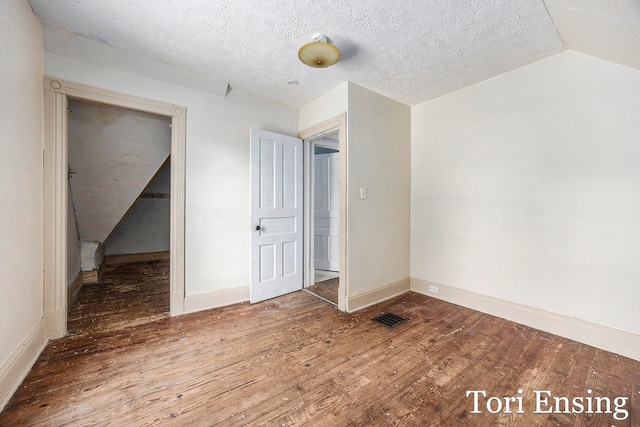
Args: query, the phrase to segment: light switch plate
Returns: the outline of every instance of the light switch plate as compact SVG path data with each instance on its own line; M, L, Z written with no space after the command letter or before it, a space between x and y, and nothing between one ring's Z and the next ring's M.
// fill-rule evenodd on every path
M367 188L365 187L360 187L360 199L363 200L367 199Z

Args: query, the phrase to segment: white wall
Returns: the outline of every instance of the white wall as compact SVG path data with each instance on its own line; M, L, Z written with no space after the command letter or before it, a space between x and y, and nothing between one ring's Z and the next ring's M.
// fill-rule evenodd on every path
M349 201L348 216L349 267L348 271L349 295L355 296L382 286L405 280L409 277L410 224L411 154L411 108L405 105L354 84L350 83L347 125L349 150L348 167L348 197ZM360 187L367 187L367 200L360 200Z
M29 336L33 335L43 316L43 252L42 200L43 148L43 48L39 24L26 1L1 1L0 6L0 98L0 152L0 202L0 403L0 407L10 391L6 388L18 385L4 382L7 371L16 360Z
M68 114L68 159L69 167L73 172L69 178L76 216L79 235L82 242L104 242L166 160L170 153L171 133L171 119L150 114L74 100L68 102L71 113Z
M67 217L67 285L71 284L75 278L81 271L81 265L80 242L72 196L70 188L68 184L69 192L68 190L67 209L68 214Z
M186 128L186 295L190 296L242 286L248 286L250 277L250 183L249 129L254 127L295 136L298 129L298 113L296 109L261 100L233 90L225 98L159 81L111 70L57 55L45 54L46 75L128 94L181 105L187 107Z
M349 83L345 82L316 99L300 108L299 117L299 130L302 131L307 129L322 122L337 116L347 111L348 107L348 95Z
M412 108L412 168L411 273L413 277L640 335L640 196L640 71L570 51L560 54L468 88Z
M138 198L121 222L104 244L105 256L127 254L133 254L170 251L170 198Z
M410 175L411 109L407 106L352 83L346 82L300 109L300 129L303 130L346 111L347 115L348 189L348 223L347 227L348 249L348 267L347 271L348 295L347 310L353 311L407 289L409 274ZM368 196L366 200L360 200L360 187L367 187Z
M106 256L113 255L146 253L153 252L162 252L170 250L170 198L149 198L139 197L105 242L104 249ZM159 193L165 195L170 195L170 160L166 160L156 175L142 193Z

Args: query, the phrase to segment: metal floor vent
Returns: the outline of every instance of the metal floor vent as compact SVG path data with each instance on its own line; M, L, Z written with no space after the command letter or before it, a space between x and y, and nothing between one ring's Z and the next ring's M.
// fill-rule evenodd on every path
M400 316L393 313L383 313L382 315L372 318L372 320L380 323L389 328L393 328L405 322L410 319Z

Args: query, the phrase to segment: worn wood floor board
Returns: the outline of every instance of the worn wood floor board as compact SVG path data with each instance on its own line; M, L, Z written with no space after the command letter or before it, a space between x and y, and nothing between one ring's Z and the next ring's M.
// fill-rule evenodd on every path
M596 358L596 349L582 346L578 343L570 341L563 344L562 348L558 357L565 369L566 377L563 385L554 387L554 394L560 396L572 396L583 395L586 391L588 374ZM570 426L577 425L585 425L580 421L569 414L558 414L554 416L564 425Z
M425 373L442 363L459 345L455 338L457 331L481 321L483 315L477 312L459 310L452 316L443 317L441 325L430 323L433 333L427 335L413 346L415 353L409 349L401 348L397 353L398 359L396 363L392 357L385 361L384 366L390 361L391 370L386 372L385 376L375 375L377 389L374 400L369 395L365 401L373 402L383 402L379 404L370 404L367 411L362 411L362 405L355 400L346 402L333 408L327 417L335 418L335 422L339 425L349 419L354 419L358 424L371 422L371 417L383 417L388 411L385 403L394 401L418 378L425 377ZM364 416L364 419L358 418L358 414Z
M514 328L488 328L487 339L492 343L487 352L482 355L480 360L476 365L465 371L450 384L448 396L444 400L443 389L435 387L430 390L431 391L421 408L411 414L411 418L406 420L407 423L414 423L426 417L445 423L447 419L453 418L463 423L473 409L469 409L469 401L465 391L482 389L487 386L480 379L485 377L488 373L500 368L500 364L508 354L518 353L518 343L525 343ZM433 408L432 412L422 413L429 407ZM443 401L455 403L448 405L442 405ZM427 405L426 401L434 401ZM500 339L496 340L499 335Z
M191 360L184 361L171 369L164 370L160 373L153 372L161 367L155 363L147 364L143 367L134 361L120 366L132 367L133 371L150 372L153 376L153 383L143 384L147 387L136 387L133 391L145 391L141 394L131 394L128 389L125 393L129 403L128 407L121 407L120 410L109 407L104 409L114 415L121 415L120 412L127 412L145 405L149 401L161 400L162 396L169 390L169 394L198 395L203 398L207 397L216 398L227 389L237 387L234 381L243 381L240 374L257 375L261 373L258 362L267 357L272 357L271 353L277 352L272 335L267 334L265 348L259 349L253 349L254 355L245 353L241 362L231 360L227 365L226 361L236 352L232 351L224 357L220 357L221 363L214 372L206 362L212 357L207 353L199 354ZM84 393L104 386L104 379L98 377L92 383L86 382L81 383ZM114 395L122 393L116 388L112 390L104 390L99 398L113 398L108 392ZM117 370L117 376L127 376L130 372ZM231 379L225 382L219 380L224 377ZM209 394L202 394L204 389L208 389ZM182 387L186 383L192 383L189 387ZM91 399L89 395L85 393L85 399ZM131 354L131 358L136 358L136 354ZM213 383L217 385L214 387L208 386ZM281 329L276 334L283 334ZM305 337L296 336L297 340ZM172 350L179 352L179 347ZM194 370L192 366L200 367ZM173 359L170 364L175 364Z
M588 389L592 390L591 396L596 399L607 395L607 391L613 384L618 383L615 373L618 366L617 357L612 358L610 354L601 350L596 350L596 354L594 358L593 363L589 368L588 373L587 386L580 391L580 396L589 396ZM603 426L608 427L613 424L617 424L617 422L611 422L595 415L588 414L584 417L590 422L585 425L594 426ZM596 367L602 366L606 363L608 365L606 371ZM631 407L630 421L634 420L633 411L633 407Z
M259 413L259 405L269 406L283 401L291 401L293 395L297 399L303 399L308 400L302 391L313 390L327 380L337 376L343 378L340 372L349 372L354 366L365 363L373 358L376 352L381 348L385 349L389 347L388 342L383 345L379 342L365 339L359 340L358 339L342 344L338 344L334 341L328 340L324 341L320 340L317 344L319 348L309 346L310 356L302 360L309 363L290 366L289 372L295 373L296 381L285 386L283 392L268 401L259 402L255 398L257 394L254 394L250 403L252 414ZM358 338L363 337L371 331L382 327L372 322L359 323L359 318L355 324L361 329ZM369 357L362 360L351 357L353 345L364 350ZM249 414L242 414L244 422L260 422L255 420ZM271 385L271 390L280 391L285 384L278 384L275 377L276 383ZM318 374L314 366L321 366L323 371ZM326 352L326 347L331 345L331 352ZM346 370L347 363L351 369ZM261 394L258 389L257 395ZM280 402L276 399L282 399Z
M281 378L275 375L271 376L275 382L274 384L270 384L265 381L264 387L266 387L270 390L279 383L282 383ZM189 419L184 417L188 414L193 414L192 408L185 408L183 412L181 419L183 423ZM247 394L252 396L251 403L253 403L256 399L256 392L251 390L245 390ZM221 396L216 396L217 401L218 399L219 406L226 406L224 400ZM242 384L241 387L245 386L248 388L255 384L254 383ZM207 413L210 417L217 414L213 414L209 409ZM311 348L310 343L305 343L304 347ZM366 323L367 328L373 328L372 324ZM197 415L197 408L193 408L196 412ZM300 349L294 349L297 350L300 352ZM335 355L335 352L331 353ZM305 356L303 359L307 359ZM324 365L323 368L327 368ZM335 333L335 330L332 332ZM326 347L326 344L323 345Z
M313 285L306 288L307 291L317 295L323 298L336 305L338 304L339 277L337 277L318 282Z
M479 408L482 414L472 414L470 410L467 416L469 425L478 426L504 425L503 423L513 423L516 421L511 419L511 415L492 414L487 410L486 401L493 396L501 398L505 396L518 396L517 390L522 389L525 396L531 389L529 382L536 377L531 375L532 370L536 369L538 362L544 354L545 347L549 342L546 333L522 327L517 328L523 335L525 345L521 354L515 359L514 363L507 363L507 366L500 366L499 375L488 373L478 385L487 392L487 396L481 398ZM473 398L466 398L469 407L473 409ZM497 395L491 391L497 389L503 390L503 393ZM540 418L539 422L546 422L546 419ZM529 412L528 421L530 423L531 412Z
M289 378L292 367L302 364L308 357L303 355L304 350L314 346L319 340L315 338L308 338L304 341L297 341L288 343L272 350L268 357L283 359L276 369L269 371L264 371L261 367L255 368L256 363L250 363L246 365L235 366L233 371L223 373L224 378L230 378L225 384L225 390L218 390L213 387L208 387L206 383L199 383L196 388L186 390L182 393L187 397L187 393L195 394L202 399L216 399L218 410L206 408L203 414L199 414L197 410L202 409L200 405L191 406L186 404L182 409L181 423L188 424L191 419L201 420L201 416L215 416L220 417L220 412L238 403L236 393L242 391L246 396L250 396L250 403L258 401L262 393L274 394L276 387L290 384ZM323 324L318 326L322 328Z
M69 308L67 326L70 334L82 334L102 330L113 330L146 322L167 316L169 309L169 260L116 265L106 267L101 283L83 285Z
M170 346L166 340L162 342L163 346L161 351L155 354L156 363L147 363L147 370L161 367L163 354L171 354L173 362L184 362L185 369L191 374L198 374L187 368L190 363L198 363L198 360L188 360L193 357L205 358L211 356L219 356L217 360L221 365L227 360L235 361L237 354L245 351L241 349L236 350L228 348L233 344L237 346L242 343L233 341L233 336L227 338L223 345L218 344L216 347L203 345L203 341L188 343L193 345L202 344L199 349L184 353L180 351L188 337L181 336L173 341L179 345L174 348ZM144 336L130 337L126 340L130 345L126 347L111 348L111 352L93 349L95 357L105 359L103 367L107 368L107 364L116 362L118 366L113 366L116 375L121 376L140 369L135 360L140 357L134 352L136 344L145 345L153 344L155 340L146 338L147 334L153 332L154 324L149 324L144 327ZM91 380L102 383L101 373L95 371L85 372L79 367L78 376L82 378L83 382L77 385L88 388L93 388ZM265 330L264 338L270 338L272 334L282 334L283 323L278 324L270 323L270 327ZM65 367L69 367L69 353L78 353L75 345L72 349L62 352L66 354L60 361ZM254 351L266 351L272 349L273 345L266 342L262 349L254 347ZM50 393L55 394L59 393L61 389L51 388ZM114 353L125 352L117 358L114 358ZM243 342L251 340L250 336L245 340L239 340ZM173 372L173 378L175 381L177 372ZM291 323L293 320L284 320L285 323ZM302 316L304 312L299 312L298 317ZM239 337L244 336L240 333ZM207 353L215 353L210 355Z
M244 304L140 324L113 331L102 330L52 341L0 416L0 425L119 425L221 425L306 425L428 426L483 425L596 425L637 426L640 363L539 331L413 293L409 293L357 313L345 314L304 292L299 292L256 305ZM516 415L470 414L473 401L463 395L467 389L486 389L489 396L513 396L519 387L529 390L545 386L555 394L577 395L570 390L592 386L607 396L628 396L629 419L617 421L609 414L598 414L589 418L582 414L533 414L531 399L525 398L525 414ZM390 330L369 320L383 310L412 318L408 323Z
M249 366L244 366L234 367L238 372L242 373L242 376L249 375L250 377L254 375L260 375L262 372L253 372L251 367L253 363L249 363ZM235 390L248 384L241 383L236 385L228 381L225 383L219 383L226 385L224 386ZM195 390L201 398L216 398L221 403L221 395L209 396L200 392L202 391L199 388ZM206 372L204 377L198 373L199 379L198 387L201 387L206 386ZM232 372L224 376L231 378L242 378L237 372ZM279 349L271 347L271 352L277 352ZM185 407L183 412L186 413L192 408ZM294 347L301 347L300 343L296 343ZM193 392L194 390L188 390L182 394L189 392ZM208 410L208 414L211 415L212 411ZM149 397L146 395L145 399Z
M407 323L393 330L386 329L380 325L377 325L378 330L385 332L383 336L389 341L380 342L376 342L373 347L366 347L362 349L363 355L367 357L363 360L354 359L347 361L348 365L342 365L336 366L335 371L329 371L327 377L334 383L337 381L333 378L340 378L341 381L348 381L368 372L372 369L379 369L380 365L376 359L378 356L381 359L390 358L393 354L395 349L404 345L403 341L407 341L412 338L406 335L411 331L411 326L420 324L420 318L415 318L415 323L411 322ZM266 421L274 423L297 423L300 421L290 418L301 408L293 408L273 419L264 418L257 421ZM391 311L383 304L376 310L365 310L358 315L365 322L381 311ZM303 395L298 398L302 402L308 401L308 396ZM406 302L404 298L399 298L396 305L404 304ZM405 315L408 313L397 309L393 311L397 314ZM414 337L414 344L420 344L420 337ZM368 366L365 362L372 362L374 366ZM314 383L311 387L318 387Z
M86 381L81 384L76 384L76 387L79 386L86 390L90 390L95 388L100 385L101 380L98 380L98 385L92 384L88 384ZM134 364L130 364L126 359L126 354L121 361L123 366L131 366L134 370L138 368ZM79 372L79 375L83 378L87 378L88 374L83 372ZM247 336L246 332L239 335L240 337L244 337L248 340L252 338ZM60 389L54 389L49 392L55 394L59 393ZM151 343L154 340L145 338L147 344ZM127 372L120 371L122 372L116 372L117 375L127 374ZM174 352L178 351L178 355L180 349L170 349L168 350ZM67 352L77 353L74 348ZM269 308L272 304L266 304L265 310ZM68 368L68 361L63 361L63 362ZM267 319L270 319L278 316L268 316ZM128 347L128 351L130 351L135 347ZM100 377L100 372L98 371L95 373ZM131 339L128 339L128 343L132 344ZM271 322L261 322L261 324L268 323L273 323ZM148 328L152 326L147 325L143 328ZM302 315L302 312L298 312L298 316ZM281 329L280 327L276 327L277 331ZM313 302L305 301L309 303L315 303ZM113 356L113 354L110 354L109 357Z
M517 327L512 327L510 323L509 325L501 331L504 335L512 334L512 340L511 344L505 353L495 358L488 356L488 362L479 373L470 373L470 377L466 379L468 388L458 397L458 404L454 407L463 409L458 409L456 415L460 423L474 426L480 421L478 418L484 419L488 415L474 415L470 413L473 411L473 402L470 398L466 396L466 390L482 390L490 392L493 390L500 390L506 395L512 391L505 392L513 388L517 381L498 387L501 381L507 377L516 376L521 368L517 363L528 350L529 347L536 343L536 335L535 331L526 335Z
M312 418L317 417L331 407L333 402L344 393L344 390L352 389L351 394L355 394L355 389L351 388L351 383L356 382L360 387L365 379L367 384L378 375L371 375L371 371L378 370L382 362L392 357L395 353L396 346L402 346L408 341L414 340L418 341L420 336L421 328L403 324L406 328L401 336L395 336L368 346L363 349L363 357L357 358L347 357L332 368L314 376L307 381L298 382L300 393L292 404L297 406L289 408L272 418L258 421L263 421L270 423L297 425L309 421L300 417ZM316 401L318 396L323 396L321 405L306 405L305 402ZM323 363L318 366L325 367L329 363Z
M293 362L300 362L300 359L304 360L309 357L301 356L304 348L310 348L317 343L311 342L306 342L301 346L300 344L296 344L295 348L288 349L285 351L293 353L298 351L297 360ZM274 373L266 376L273 380L271 385L268 381L261 381L267 389L272 391L272 387L278 385L278 383L284 383L279 371L275 371ZM195 410L197 414L197 408L190 408L186 407L182 413L181 422L188 422L187 414L193 415ZM246 394L252 396L252 401L255 400L256 392L259 394L260 390L256 390L256 391L245 389ZM220 406L225 406L223 396L215 396ZM249 387L256 383L254 381L238 385L242 388ZM211 410L207 410L207 415L214 415ZM255 376L249 371L248 376L251 377ZM322 347L326 347L326 342L324 342ZM285 368L289 363L284 363ZM246 370L242 376L248 373ZM284 372L288 373L289 369Z
M465 394L466 390L473 389L473 380L484 373L495 365L495 361L487 357L491 351L505 352L513 344L508 338L508 333L498 342L492 341L486 338L494 335L499 331L490 320L489 316L484 315L470 330L469 336L477 336L480 345L471 348L463 347L459 350L446 356L443 360L421 377L428 385L430 392L425 395L419 392L415 393L417 383L409 384L405 395L398 395L384 408L387 413L397 413L394 417L398 422L406 424L416 423L420 419L440 420L443 424L448 417L456 417L460 420L466 416L465 412L453 414L455 406L442 406L441 401L452 402L457 400L462 404L460 396ZM396 408L406 406L406 410L398 415ZM466 340L465 336L459 334L458 339ZM501 350L500 343L504 346ZM488 360L488 364L482 363Z
M519 396L518 390L522 390L522 396L532 396L536 390L548 390L548 385L562 386L566 379L566 373L560 373L555 370L549 370L544 368L544 364L554 365L559 352L559 341L552 334L538 334L538 339L545 344L541 349L532 365L522 371L521 376L505 378L504 382L505 386L510 385L512 389L509 396ZM513 414L494 415L495 422L516 425L526 425L526 420L524 420L524 414L519 414L514 412ZM532 406L528 400L525 406L523 398L523 410L527 412L531 412L535 410L535 405ZM517 385L509 380L514 378L518 381ZM548 419L553 422L554 416Z
M434 328L434 333L425 335L424 338L418 341L414 349L398 353L398 357L387 360L385 365L390 367L386 369L387 375L380 378L376 385L382 392L387 393L387 388L396 386L397 379L407 375L409 376L418 374L423 375L429 371L438 371L437 367L442 364L440 359L446 356L457 344L453 343L453 347L449 344L452 337L447 334L443 334ZM461 312L461 321L465 316L467 322L472 321L475 317ZM477 321L481 321L483 316L477 315ZM414 372L415 368L419 370Z
M416 413L426 408L437 413L441 410L438 402L449 400L445 387L453 392L454 388L452 378L456 377L457 370L454 366L450 373L448 366L459 351L459 347L452 335L444 336L439 339L449 340L449 344L445 346L433 357L429 357L431 364L424 363L417 366L386 386L382 391L382 395L386 395L385 404L378 409L372 406L366 414L369 418L363 419L364 424L371 422L376 418L386 418L396 423L404 424L414 418ZM429 405L430 399L435 396L438 400L433 405ZM438 372L442 374L444 378L440 382L436 380Z
M429 419L433 420L440 419L446 419L447 413L441 402L451 401L457 391L458 396L465 395L465 390L474 389L468 384L459 385L453 384L439 384L432 380L424 385L429 388L422 394L414 395L411 388L399 395L384 410L399 423L411 423L418 419ZM469 371L469 375L482 375L483 371L477 372L472 367ZM467 413L462 412L456 415L458 420L463 420ZM496 420L487 419L490 424ZM458 338L464 340L464 336L458 336ZM443 368L446 369L446 362ZM428 378L420 378L425 380ZM415 396L412 400L411 396Z
M492 358L492 353L503 355L513 346L513 340L508 339L508 332L502 339L478 354L476 360L469 359L470 364L468 369L451 378L449 382L440 384L432 377L427 377L431 382L427 395L418 394L413 396L415 401L412 406L411 411L407 411L401 418L400 422L411 424L420 419L444 420L460 407L464 407L464 394L460 390L473 390L475 386L474 382L483 373L495 367L497 360L501 357ZM389 403L385 411L391 411L400 399L396 398ZM466 412L458 410L457 416L460 420L466 416ZM442 405L443 401L459 403L456 405ZM406 400L403 396L402 401Z

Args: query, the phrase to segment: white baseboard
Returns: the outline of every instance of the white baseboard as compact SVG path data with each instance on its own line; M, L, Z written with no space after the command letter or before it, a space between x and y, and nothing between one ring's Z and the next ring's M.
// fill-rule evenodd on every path
M67 306L70 306L72 301L76 297L80 290L83 284L83 277L80 271L68 286L67 295Z
M249 301L250 294L250 290L249 286L242 286L233 288L193 295L187 295L184 300L184 313L190 313L228 305Z
M44 312L44 320L46 331L46 335L47 339L51 339L60 338L64 336L66 332L66 319L67 311L60 308L49 310Z
M81 271L80 273L82 277L82 284L96 284L100 282L102 278L105 268L105 263L103 258L103 260L96 269L85 271Z
M32 330L19 347L15 350L4 364L0 368L0 411L2 411L14 393L28 373L44 348L47 342L45 323L44 319L41 319Z
M108 255L104 257L104 265L113 265L127 263L144 262L162 260L170 260L170 251L160 251L158 252L138 253L132 254Z
M406 292L410 290L410 278L406 277L397 281L390 282L353 296L348 297L347 306L347 312L353 312L381 302Z
M417 278L411 276L411 290L432 297L479 311L538 329L640 361L640 335L620 330L578 319L519 304L445 285ZM429 286L437 286L439 291L437 294L429 292Z
M171 317L180 315L185 314L185 303L184 290L178 292L170 292L170 313Z

